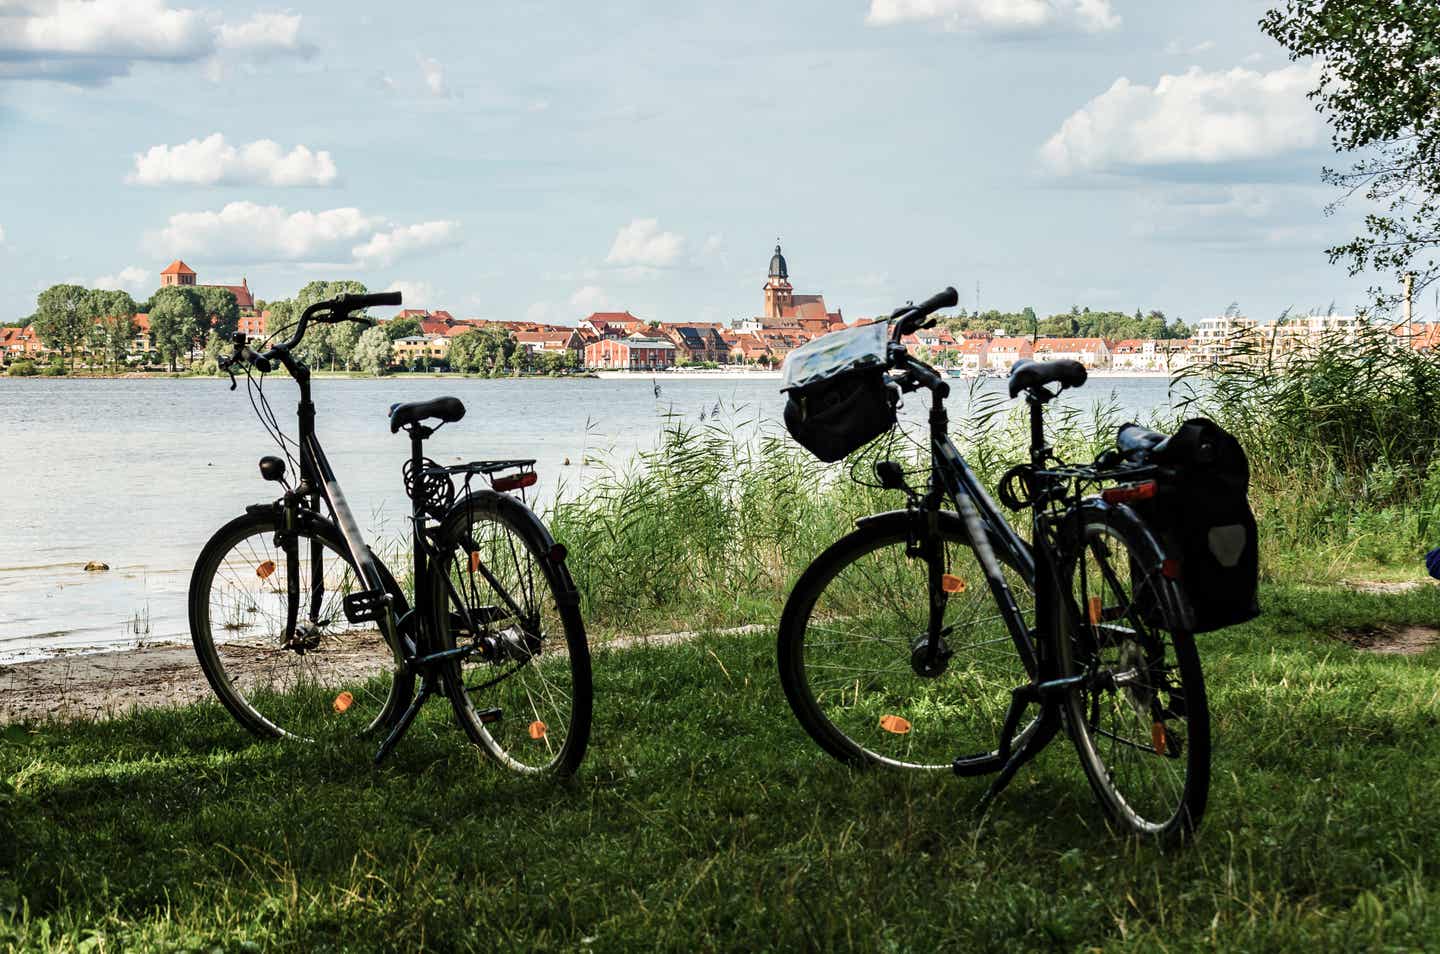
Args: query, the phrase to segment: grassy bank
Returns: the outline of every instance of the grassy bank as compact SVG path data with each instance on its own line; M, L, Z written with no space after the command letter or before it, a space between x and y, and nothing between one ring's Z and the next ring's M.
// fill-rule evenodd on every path
M597 721L593 752L577 782L562 788L508 777L480 760L435 706L383 771L369 768L369 746L337 736L312 747L251 743L213 703L100 723L45 727L0 747L0 775L15 780L0 838L0 948L48 950L380 950L438 948L542 950L1028 950L1032 949L1423 950L1440 945L1440 806L1432 796L1440 771L1440 650L1416 657L1368 655L1332 638L1343 628L1435 622L1440 612L1435 589L1381 597L1297 586L1266 587L1264 620L1203 641L1217 740L1212 807L1198 843L1167 856L1107 835L1067 743L1056 742L981 822L973 812L981 781L857 774L827 760L796 727L775 681L770 635L707 637L683 646L603 652L597 659Z

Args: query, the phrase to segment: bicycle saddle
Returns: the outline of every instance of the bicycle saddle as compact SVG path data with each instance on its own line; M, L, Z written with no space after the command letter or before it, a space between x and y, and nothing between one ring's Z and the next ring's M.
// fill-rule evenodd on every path
M465 416L465 407L459 399L454 397L440 397L426 401L393 404L389 412L391 433L396 433L400 428L434 418L444 423L456 422Z
M1012 366L1009 373L1009 395L1013 398L1023 391L1052 382L1059 382L1063 388L1074 388L1084 384L1088 375L1084 365L1074 360L1037 361L1031 360L1020 360Z

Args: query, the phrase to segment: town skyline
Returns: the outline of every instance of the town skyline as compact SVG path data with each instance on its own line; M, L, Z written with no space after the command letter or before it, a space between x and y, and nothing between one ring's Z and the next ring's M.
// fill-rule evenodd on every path
M1249 4L1224 1L1196 11L1120 1L1036 0L1025 18L972 2L739 5L725 14L627 4L613 10L517 11L455 8L439 19L318 2L299 14L247 6L193 12L161 0L96 0L95 4L25 5L0 17L0 125L8 144L0 227L0 321L22 319L39 290L60 280L145 294L154 266L182 253L212 275L263 289L294 289L315 278L350 278L407 292L407 302L469 314L562 323L598 309L716 322L745 314L756 253L781 235L801 272L857 316L875 315L951 282L967 309L1006 308L1155 308L1194 321L1234 301L1259 319L1335 301L1346 312L1363 303L1372 277L1347 278L1322 252L1350 235L1362 209L1323 214L1334 195L1318 176L1329 155L1324 126L1305 98L1313 73L1259 34ZM95 32L81 14L126 13L124 36ZM57 175L76 186L27 201L27 183ZM544 69L528 53L546 48Z

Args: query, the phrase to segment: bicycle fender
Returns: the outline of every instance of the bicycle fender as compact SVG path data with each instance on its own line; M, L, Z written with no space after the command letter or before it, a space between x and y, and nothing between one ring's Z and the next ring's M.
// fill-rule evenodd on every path
M546 526L531 509L507 494L488 489L478 489L460 497L446 512L442 525L454 515L471 509L505 513L534 534L541 545L541 564L555 579L558 584L557 602L566 607L577 607L581 597L565 562L566 552L564 547L556 542Z
M1177 580L1167 577L1160 567L1155 567L1156 576L1165 582L1159 589L1161 600L1161 609L1167 624L1173 632L1193 633L1194 617L1192 609ZM1164 559L1169 559L1169 555L1162 541L1156 538L1146 523L1132 507L1123 502L1109 503L1097 497L1086 500L1086 509L1096 510L1109 514L1117 523L1128 524L1127 530L1147 540Z

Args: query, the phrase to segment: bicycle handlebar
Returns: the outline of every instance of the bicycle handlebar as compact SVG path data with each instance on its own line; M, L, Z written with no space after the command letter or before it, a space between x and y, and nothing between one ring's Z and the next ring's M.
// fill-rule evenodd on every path
M951 286L933 295L919 305L903 307L891 315L894 326L891 339L898 342L902 336L918 329L931 314L942 308L952 307L958 304L959 296L955 288Z
M234 338L234 351L230 359L221 363L222 371L236 363L246 361L263 373L271 371L276 360L294 372L290 352L300 344L311 320L323 324L334 324L348 320L374 327L374 321L366 317L354 316L353 312L372 306L394 306L402 304L402 291L389 291L362 294L343 293L331 299L313 303L304 310L291 337L285 342L277 344L263 352L256 352L249 347L243 334L237 333Z

